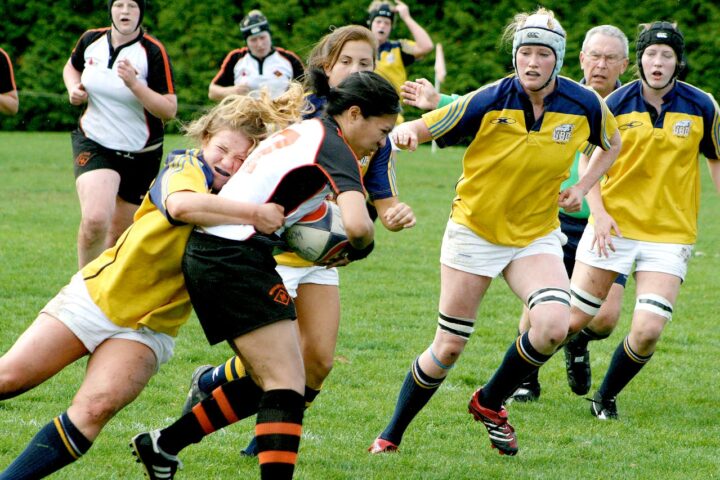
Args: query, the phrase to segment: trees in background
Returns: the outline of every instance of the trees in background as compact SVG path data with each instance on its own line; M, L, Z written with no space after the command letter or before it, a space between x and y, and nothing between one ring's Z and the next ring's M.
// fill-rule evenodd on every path
M315 42L333 26L365 22L368 0L267 0L245 1L150 0L145 22L146 29L165 44L173 62L179 104L178 119L186 121L211 102L207 99L207 88L227 51L245 45L237 25L245 12L258 7L270 19L274 43L306 57ZM12 56L21 103L19 115L2 120L0 130L70 130L77 121L77 107L69 106L62 79L62 68L81 33L89 28L110 25L105 0L61 0L54 2L35 0L3 0L0 4L0 45ZM568 33L568 44L563 75L578 79L581 74L577 58L585 31L595 25L610 23L622 28L631 40L630 55L634 60L634 40L638 23L666 19L677 21L686 38L690 68L687 81L720 95L720 68L715 60L718 54L717 27L720 23L720 4L711 0L659 0L651 4L634 0L596 1L552 1L541 3L554 10ZM444 47L448 74L442 90L464 93L511 72L510 47L498 43L503 28L519 10L531 11L537 7L538 0L407 0L414 18ZM429 57L410 68L410 76L433 78L433 58ZM406 38L409 34L399 19L393 38ZM622 80L629 81L635 73L630 68Z

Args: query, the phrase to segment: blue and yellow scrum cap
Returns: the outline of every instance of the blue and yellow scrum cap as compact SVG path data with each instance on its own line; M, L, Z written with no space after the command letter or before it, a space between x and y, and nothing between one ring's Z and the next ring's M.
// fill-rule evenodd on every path
M549 80L543 88L557 77L563 64L566 47L566 35L564 30L557 20L545 14L534 14L528 16L523 26L515 32L513 40L512 60L514 69L517 71L516 59L517 51L521 46L526 46L531 45L548 47L554 52L556 59L554 70Z
M636 44L637 64L642 78L645 79L641 60L645 49L651 45L655 45L659 44L666 45L672 48L676 55L677 61L675 72L673 78L677 77L686 64L684 37L674 24L666 21L658 21L652 23L649 28L640 32L638 36Z

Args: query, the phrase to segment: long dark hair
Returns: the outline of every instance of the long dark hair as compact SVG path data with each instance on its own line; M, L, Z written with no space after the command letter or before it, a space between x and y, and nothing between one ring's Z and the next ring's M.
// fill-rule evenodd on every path
M353 106L358 106L362 113L363 117L378 116L389 114L399 114L402 110L399 101L399 97L393 86L384 78L373 72L357 72L350 75L336 87L329 89L327 96L326 114L331 116L338 115Z

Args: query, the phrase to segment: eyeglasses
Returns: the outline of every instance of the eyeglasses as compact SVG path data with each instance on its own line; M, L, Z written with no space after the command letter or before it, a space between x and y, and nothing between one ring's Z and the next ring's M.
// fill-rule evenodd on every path
M593 63L599 63L603 58L607 65L615 65L623 61L625 58L624 56L615 54L604 55L596 52L590 52L585 54L589 59Z

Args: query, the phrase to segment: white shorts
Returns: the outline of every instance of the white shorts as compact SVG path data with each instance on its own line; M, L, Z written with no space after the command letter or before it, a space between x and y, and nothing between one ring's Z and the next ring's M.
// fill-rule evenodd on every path
M588 224L585 229L578 245L576 256L577 260L590 266L627 275L631 273L633 263L635 263L635 271L643 271L667 273L678 277L683 281L686 275L688 264L694 245L650 242L612 236L612 240L616 250L609 252L609 257L600 257L595 250L590 249L594 236L594 228L593 224Z
M514 260L529 256L541 254L551 254L563 258L562 245L567 238L558 228L546 236L537 239L525 247L513 247L494 244L479 236L467 227L456 223L451 219L447 224L442 244L440 261L444 265L468 273L495 278Z
M328 268L321 266L299 267L294 267L282 265L277 265L276 270L282 278L286 289L292 298L296 298L298 286L302 284L313 284L339 286L339 276L337 268Z
M136 330L125 327L121 327L112 322L92 300L79 271L72 278L69 284L64 287L41 311L57 319L67 326L91 353L104 341L110 339L126 339L141 343L149 347L155 354L157 361L157 370L172 357L175 343L174 337L143 326Z

